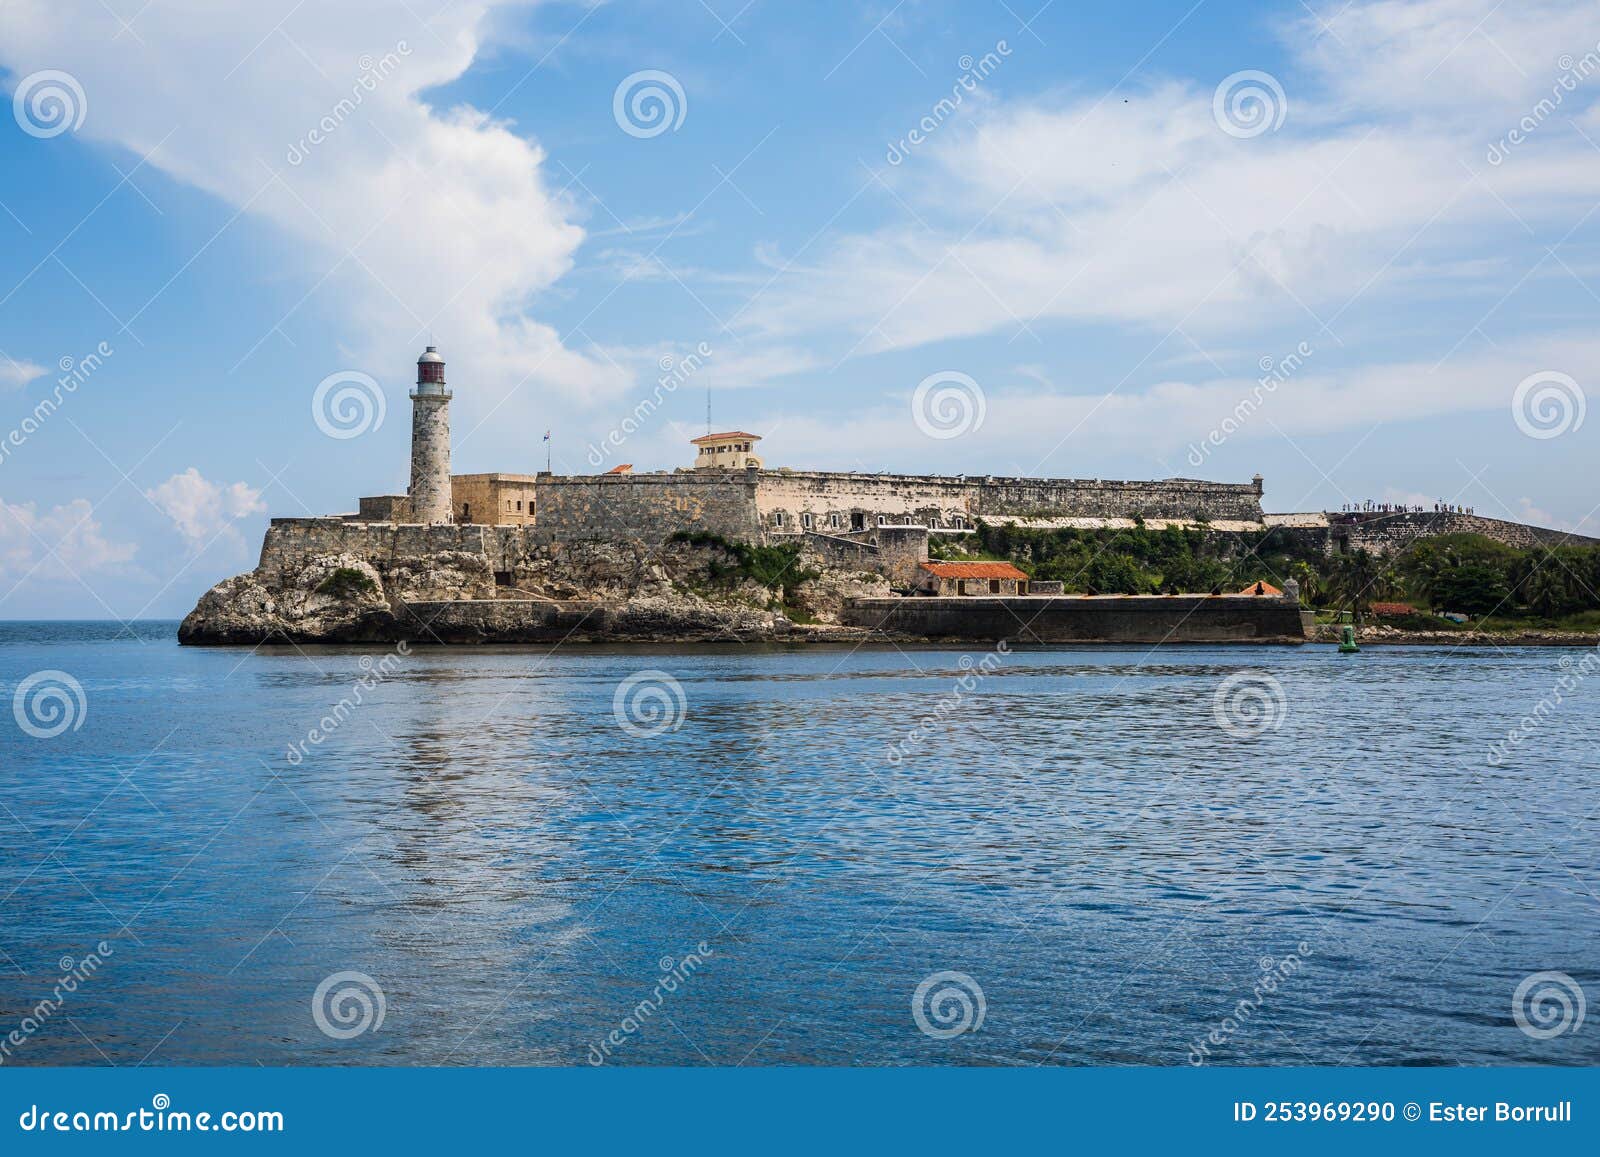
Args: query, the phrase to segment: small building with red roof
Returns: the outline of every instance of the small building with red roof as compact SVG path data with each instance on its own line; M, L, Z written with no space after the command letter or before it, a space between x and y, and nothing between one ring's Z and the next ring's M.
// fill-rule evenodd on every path
M1028 575L1009 562L978 561L966 562L925 561L920 564L918 588L924 593L944 597L975 595L1026 595L1028 591Z

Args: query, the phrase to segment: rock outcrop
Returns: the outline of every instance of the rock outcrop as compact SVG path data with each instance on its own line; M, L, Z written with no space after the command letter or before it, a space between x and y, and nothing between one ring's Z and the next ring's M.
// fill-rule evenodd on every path
M499 563L512 569L498 572L488 557L465 549L376 555L306 553L276 549L271 534L257 570L224 581L205 594L179 628L179 642L221 644L415 641L457 643L586 640L651 641L757 641L790 638L798 629L790 617L835 625L844 599L858 593L887 593L887 584L873 576L834 572L808 564L769 586L742 572L739 557L724 545L676 543L654 548L638 542L592 542L549 545ZM782 602L786 580L792 584L790 611Z

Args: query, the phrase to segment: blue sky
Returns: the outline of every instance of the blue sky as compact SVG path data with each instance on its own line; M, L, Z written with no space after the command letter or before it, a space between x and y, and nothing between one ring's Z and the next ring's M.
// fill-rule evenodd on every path
M351 511L358 495L403 491L412 364L430 333L449 361L458 471L542 469L547 428L557 470L591 471L590 450L650 396L665 399L605 460L653 470L687 464L711 392L716 426L757 431L769 465L1102 477L1266 478L1268 510L1336 509L1347 500L1456 501L1493 513L1600 533L1592 478L1600 419L1580 420L1595 378L1600 291L1600 18L1575 0L1466 0L1096 5L989 0L846 3L344 3L13 0L0 9L0 62L11 111L0 132L0 618L180 616L212 582L252 566L267 516ZM319 383L343 371L370 377L385 411L353 410L358 436L330 438L312 410ZM956 382L958 437L930 437L913 407L929 375ZM670 125L629 117L627 95L653 82L671 103ZM675 391L657 390L661 369L700 347L711 351ZM56 381L103 347L74 389Z

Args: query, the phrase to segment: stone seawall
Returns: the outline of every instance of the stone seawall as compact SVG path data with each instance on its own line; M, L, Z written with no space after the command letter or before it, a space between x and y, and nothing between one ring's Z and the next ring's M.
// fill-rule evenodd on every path
M921 637L1035 643L1118 643L1141 644L1201 642L1303 643L1311 634L1312 616L1293 602L1278 598L1195 596L1019 597L860 599L848 603L841 620L848 625Z

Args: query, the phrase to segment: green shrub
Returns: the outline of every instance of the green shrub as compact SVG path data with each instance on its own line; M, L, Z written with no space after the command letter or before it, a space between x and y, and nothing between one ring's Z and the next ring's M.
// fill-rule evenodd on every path
M350 599L360 595L376 592L377 586L373 580L361 570L348 567L340 567L331 572L316 588L317 593L331 596L341 599Z

